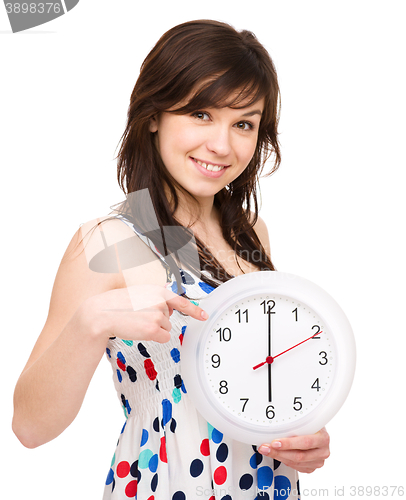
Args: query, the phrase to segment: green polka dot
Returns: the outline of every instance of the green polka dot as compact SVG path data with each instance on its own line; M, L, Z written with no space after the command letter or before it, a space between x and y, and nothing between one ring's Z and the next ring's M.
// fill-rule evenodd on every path
M131 340L127 340L121 339L123 343L129 346L133 346L133 341Z
M191 300L190 301L191 303L197 306L199 305L199 301Z
M114 453L111 463L111 466L112 468L115 462L116 457Z
M179 388L174 388L173 391L172 396L175 403L179 403L181 399L181 393Z
M148 449L146 449L139 453L138 468L140 469L144 469L148 468L150 459L153 455L153 454L152 450Z
M210 423L207 423L208 427L208 437L210 441L212 439L212 435L214 428Z

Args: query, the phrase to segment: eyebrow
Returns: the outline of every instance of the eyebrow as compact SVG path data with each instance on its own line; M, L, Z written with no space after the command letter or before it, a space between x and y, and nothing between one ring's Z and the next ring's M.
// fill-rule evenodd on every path
M257 109L252 111L242 114L244 115L241 116L247 117L252 116L258 114L260 116L262 116L262 114L261 110Z

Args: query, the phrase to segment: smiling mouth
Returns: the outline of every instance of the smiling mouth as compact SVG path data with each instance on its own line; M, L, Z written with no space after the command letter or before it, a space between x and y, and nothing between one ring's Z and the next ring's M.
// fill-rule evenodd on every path
M230 165L222 165L207 163L192 157L193 160L197 163L204 168L209 171L213 171L215 172L223 170L223 169L228 167Z

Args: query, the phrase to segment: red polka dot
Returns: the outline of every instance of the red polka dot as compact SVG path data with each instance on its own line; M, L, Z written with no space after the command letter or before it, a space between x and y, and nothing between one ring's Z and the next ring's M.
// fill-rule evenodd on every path
M179 335L180 344L183 345L183 341L184 335L183 333Z
M154 367L154 365L151 359L147 359L144 361L144 365L145 369L147 375L150 380L155 380L156 376L157 378L157 373Z
M203 456L209 456L210 454L209 438L208 440L207 438L203 440L200 447L200 452L201 452Z
M208 499L211 500L215 500L215 498L216 497L212 496Z
M225 467L223 466L219 466L214 472L214 482L218 485L223 485L227 478L227 471Z
M166 441L164 435L162 438L161 436L160 454L160 460L163 462L167 463L166 443Z
M137 492L137 480L132 480L134 481L129 482L126 487L125 489L125 493L127 497L132 498L136 496Z
M117 364L121 370L126 371L126 367L118 358L117 360Z
M154 495L151 495L147 500L154 500L155 496L154 498Z
M127 476L129 474L130 470L130 465L127 461L123 461L118 464L116 469L117 475L118 477L123 478Z

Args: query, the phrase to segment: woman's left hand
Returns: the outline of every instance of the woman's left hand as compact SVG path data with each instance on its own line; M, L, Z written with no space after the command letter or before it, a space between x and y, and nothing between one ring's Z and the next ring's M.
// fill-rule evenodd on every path
M261 445L258 450L261 454L271 457L300 472L306 473L310 473L323 466L325 461L330 456L329 443L330 439L325 427L315 434L288 438L284 438L275 440L268 444Z

